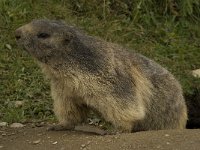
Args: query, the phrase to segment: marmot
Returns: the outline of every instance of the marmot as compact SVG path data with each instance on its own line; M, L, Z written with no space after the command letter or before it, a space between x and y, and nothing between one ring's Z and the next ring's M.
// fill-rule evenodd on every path
M89 36L77 28L55 20L50 20L42 19L40 20L35 20L17 29L15 34L18 44L22 46L38 61L40 66L44 72L49 78L51 83L51 92L54 103L54 112L58 119L59 123L54 129L72 129L86 118L88 108L92 108L99 112L105 120L111 123L118 130L124 132L129 132L149 130L176 129L181 129L185 128L187 119L187 110L181 86L172 74L155 62L142 55L129 50L119 45L104 41L96 37Z

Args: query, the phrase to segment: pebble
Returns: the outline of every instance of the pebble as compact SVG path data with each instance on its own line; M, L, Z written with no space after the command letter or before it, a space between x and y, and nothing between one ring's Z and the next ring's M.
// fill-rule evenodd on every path
M39 144L41 142L40 138L39 140L34 141L31 143L35 144Z
M116 136L113 138L117 139L120 137Z
M4 148L4 146L0 145L0 149Z
M192 73L193 76L196 77L200 78L200 69L195 69L197 70L193 70Z
M0 122L0 127L3 127L8 125L8 123L6 122Z
M169 134L165 134L166 137L169 137Z
M14 123L9 126L12 128L21 128L25 126L26 125L24 125L20 123Z
M158 148L158 149L162 147L159 145L155 147Z
M10 50L12 49L12 46L9 44L5 44L5 47Z
M54 145L58 143L56 140L55 142L51 143Z
M81 145L82 149L83 148L87 146L84 144Z
M24 101L15 101L15 107L18 108L23 106L24 105Z
M91 142L92 141L87 141L87 145L89 145Z

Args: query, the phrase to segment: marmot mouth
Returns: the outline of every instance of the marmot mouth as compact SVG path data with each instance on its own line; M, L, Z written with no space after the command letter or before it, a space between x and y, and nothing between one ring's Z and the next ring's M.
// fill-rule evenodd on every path
M15 37L17 41L20 40L21 36L16 35Z

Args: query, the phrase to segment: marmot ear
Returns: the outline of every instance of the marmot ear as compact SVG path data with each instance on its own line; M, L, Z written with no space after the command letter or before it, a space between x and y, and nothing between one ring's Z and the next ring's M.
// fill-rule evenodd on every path
M74 38L74 34L72 32L68 31L65 33L65 35L64 40L65 44L69 44L73 39Z

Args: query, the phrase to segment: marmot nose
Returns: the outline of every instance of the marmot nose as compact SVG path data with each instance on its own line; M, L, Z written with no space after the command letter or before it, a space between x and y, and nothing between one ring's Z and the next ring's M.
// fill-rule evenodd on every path
M22 31L19 29L18 28L15 32L15 36L16 40L19 40L20 39L22 35Z

